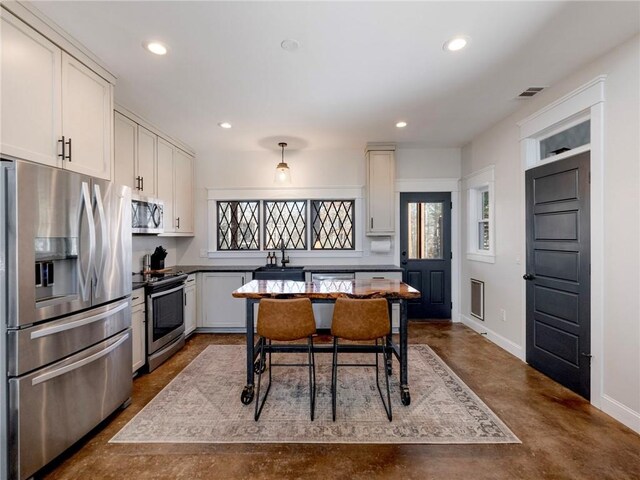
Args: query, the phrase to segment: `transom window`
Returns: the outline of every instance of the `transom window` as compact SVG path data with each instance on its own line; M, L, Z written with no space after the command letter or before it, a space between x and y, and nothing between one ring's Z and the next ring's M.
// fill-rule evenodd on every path
M354 200L315 200L311 202L312 208L312 237L311 248L315 250L320 250L325 249L332 250L355 249L353 220L354 216Z

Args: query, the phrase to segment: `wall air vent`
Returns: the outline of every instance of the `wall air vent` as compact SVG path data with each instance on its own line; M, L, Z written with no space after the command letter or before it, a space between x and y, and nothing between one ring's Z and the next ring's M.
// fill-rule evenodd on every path
M519 98L526 98L531 97L535 95L544 89L544 87L530 87L518 95Z
M470 314L479 319L484 321L484 282L474 279L470 279L471 283L471 298L470 305L471 303Z

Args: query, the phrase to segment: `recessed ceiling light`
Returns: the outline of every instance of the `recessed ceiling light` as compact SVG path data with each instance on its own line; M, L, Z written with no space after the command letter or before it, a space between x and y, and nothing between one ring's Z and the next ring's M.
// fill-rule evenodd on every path
M231 123L227 122L220 122L222 123L218 123L218 124L221 128L228 129L232 128L232 127Z
M469 37L463 36L458 36L448 40L443 46L444 51L458 51L466 47L469 42Z
M294 52L298 50L300 46L299 42L297 40L293 39L286 39L281 42L281 48L289 52Z
M156 55L165 55L167 52L167 47L163 44L159 42L154 41L152 42L148 42L144 44L143 44L146 49L152 53Z
M403 128L407 126L407 122L403 121L399 121L401 122L397 122L396 125L397 128Z

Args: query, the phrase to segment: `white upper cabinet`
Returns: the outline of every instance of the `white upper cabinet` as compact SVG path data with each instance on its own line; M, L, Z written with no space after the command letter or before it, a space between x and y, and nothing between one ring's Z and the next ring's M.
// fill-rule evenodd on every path
M165 233L171 233L175 232L174 201L174 148L172 144L159 137L157 147L157 197L164 202L164 229Z
M177 148L174 154L174 204L175 210L174 214L175 220L175 233L193 234L194 230L194 216L193 199L194 195L193 180L193 170L194 158Z
M2 153L24 159L53 166L61 166L58 141L61 137L61 99L60 95L61 69L61 50L47 39L7 12L1 9L3 14L0 23L0 73L1 124L2 128L0 139Z
M119 185L129 186L134 191L136 191L135 173L135 169L137 153L137 124L118 112L114 112L114 155L115 159L114 172L114 182Z
M111 170L112 114L113 110L112 97L112 85L87 67L63 51L62 60L62 109L63 115L62 128L66 143L63 167L79 173L111 180Z
M138 124L138 144L137 167L136 176L138 191L141 195L152 197L156 197L156 163L157 135Z
M110 180L112 176L112 137L113 85L102 77L4 9L1 9L1 65L2 133L0 141L0 147L3 154Z
M389 236L394 234L395 226L395 201L394 197L395 183L395 162L393 150L369 150L366 155L367 173L367 216L366 231L367 235Z

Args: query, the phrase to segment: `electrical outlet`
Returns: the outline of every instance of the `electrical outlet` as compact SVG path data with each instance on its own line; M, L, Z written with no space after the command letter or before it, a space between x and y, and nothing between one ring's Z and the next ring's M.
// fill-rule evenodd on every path
M506 322L506 310L504 309L500 309L500 317L503 322Z
M200 257L202 258L206 258L208 253L207 250L208 249L202 248L204 249L200 249Z

